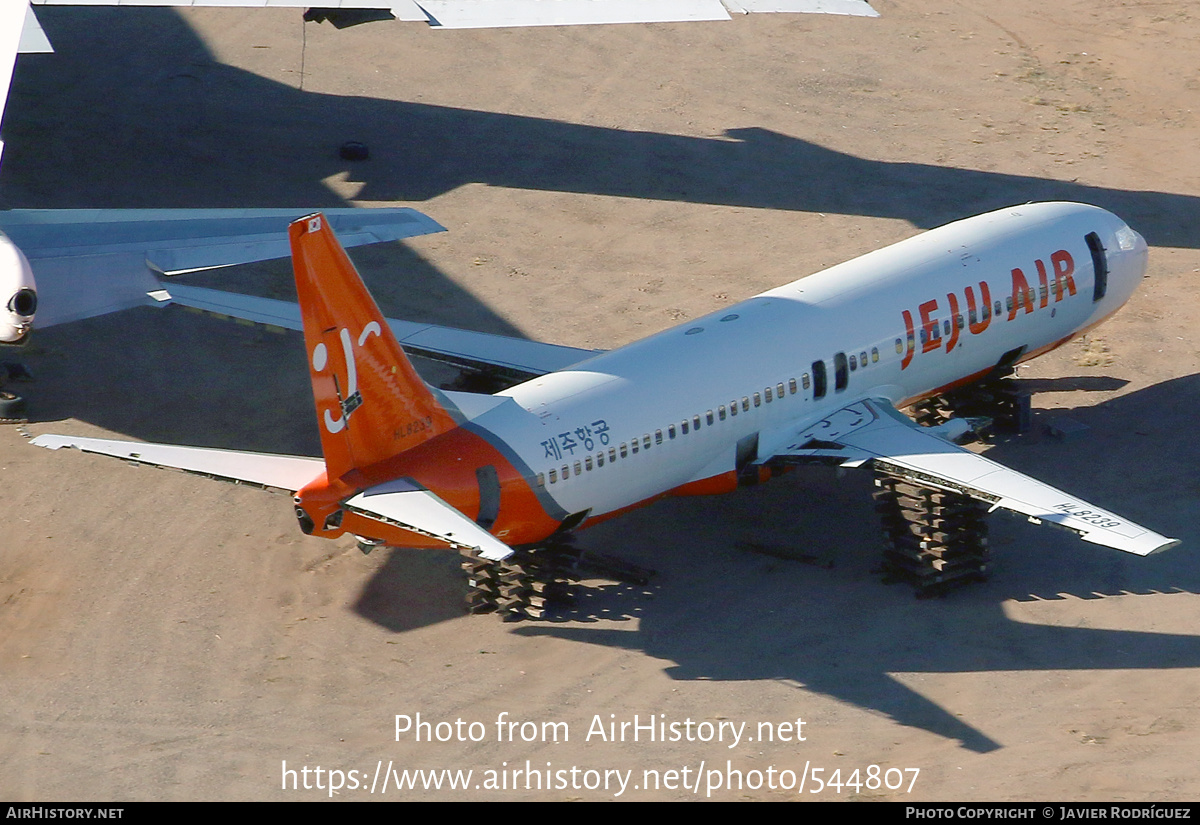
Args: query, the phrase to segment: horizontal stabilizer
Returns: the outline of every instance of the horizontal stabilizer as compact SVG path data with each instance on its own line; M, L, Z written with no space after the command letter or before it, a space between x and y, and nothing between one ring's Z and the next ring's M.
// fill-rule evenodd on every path
M408 353L468 368L493 367L528 377L565 369L597 354L593 351L416 322L388 319L388 323L398 341ZM299 306L294 303L171 283L167 288L172 302L218 315L234 317L265 325L297 330L301 329Z
M153 466L177 469L222 480L296 492L325 471L325 464L321 459L180 446L54 435L42 435L31 440L34 445L52 449L70 447L86 452L106 455Z
M990 504L992 509L1003 508L1073 530L1087 541L1143 556L1165 550L1179 543L1025 475L954 444L923 428L882 400L862 400L849 405L799 432L784 449L774 452L777 458L842 458L844 464L855 465L871 459L881 469L907 477L923 485L958 492Z
M477 550L481 558L498 561L512 555L512 549L486 531L432 492L418 486L407 480L402 479L374 487L352 497L345 502L345 508L373 518L381 519L416 533L435 537L455 547Z

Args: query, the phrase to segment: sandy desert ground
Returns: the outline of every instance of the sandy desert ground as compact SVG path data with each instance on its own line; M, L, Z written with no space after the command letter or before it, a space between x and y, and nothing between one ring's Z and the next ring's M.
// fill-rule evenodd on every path
M581 534L579 543L659 570L647 588L592 581L573 607L550 620L512 624L462 614L459 560L451 552L358 549L301 535L284 496L27 444L25 433L66 432L310 455L318 448L300 340L179 311L143 309L42 331L23 357L35 374L28 428L0 428L0 800L706 799L708 770L778 785L712 790L715 799L1002 800L1190 800L1200 797L1200 539L1196 280L1200 267L1200 11L1184 0L877 1L880 19L758 15L723 23L440 33L418 25L302 26L295 11L46 9L42 19L59 54L21 59L7 116L0 198L5 207L416 206L451 231L353 254L388 314L593 348L610 348L955 218L1030 199L1079 199L1113 209L1152 244L1150 277L1123 312L1093 334L1027 366L1039 425L1064 414L1091 427L1087 437L1060 443L1038 433L991 447L989 455L1184 541L1175 551L1145 560L998 514L992 520L995 573L988 582L924 602L875 573L880 541L865 475L812 469L726 498L669 500ZM368 790L380 767L474 771L466 789ZM197 281L287 298L287 262L210 275ZM637 720L680 723L681 741L604 741L593 726ZM475 741L424 742L396 732L396 715L463 724ZM813 792L813 772L877 782ZM347 139L367 142L372 159L348 164L335 151ZM805 792L777 787L808 769ZM687 741L717 730L723 741Z

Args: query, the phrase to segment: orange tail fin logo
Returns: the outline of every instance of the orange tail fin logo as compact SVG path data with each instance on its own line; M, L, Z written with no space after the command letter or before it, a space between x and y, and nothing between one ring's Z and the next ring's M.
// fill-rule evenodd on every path
M424 383L413 368L356 271L321 214L294 221L289 230L295 276L321 438L330 481L394 456L457 426L455 416Z

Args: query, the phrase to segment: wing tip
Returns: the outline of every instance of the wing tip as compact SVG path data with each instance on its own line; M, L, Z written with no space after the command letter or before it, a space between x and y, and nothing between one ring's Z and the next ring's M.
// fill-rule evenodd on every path
M1182 540L1178 539L1159 537L1160 538L1164 538L1164 541L1150 550L1146 555L1155 555L1171 549L1181 544Z

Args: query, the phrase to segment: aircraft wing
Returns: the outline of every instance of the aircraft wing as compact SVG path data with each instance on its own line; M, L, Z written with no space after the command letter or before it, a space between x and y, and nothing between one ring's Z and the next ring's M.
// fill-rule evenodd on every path
M32 444L54 450L67 447L87 452L106 455L153 466L178 469L212 478L296 492L325 471L325 464L321 459L191 447L54 435L41 435L32 440Z
M880 468L926 485L960 493L990 504L992 509L1002 508L1026 515L1035 522L1046 521L1072 530L1088 541L1139 555L1149 555L1177 545L1179 541L1165 537L950 442L910 420L885 400L871 399L855 402L794 434L773 457L788 459L839 459L844 466L857 466L871 460Z
M731 13L772 12L800 12L868 16L879 16L864 0L412 0L410 5L416 7L432 26L447 28L467 28L692 21L729 20Z
M32 10L32 5L191 6L238 7L293 7L306 9L305 20L329 20L340 27L379 18L362 12L378 12L402 21L424 22L435 28L476 28L728 20L731 13L789 12L794 13L820 13L870 17L879 17L865 0L319 0L323 5L313 8L313 0L5 0L0 3L0 115L1 119L17 54L54 51Z
M287 225L308 212L302 209L232 209L176 210L136 209L132 210L13 210L0 212L0 229L24 252L37 282L39 303L35 329L168 299L156 273L171 274L289 256ZM406 208L362 209L346 208L325 211L346 246L401 239L445 230L422 213Z
M316 0L319 4L314 19L323 19L328 13L370 9L388 11L398 20L427 22L431 27L448 28L521 27L529 26L728 20L731 13L787 12L800 13L819 13L874 17L879 16L865 0ZM125 5L255 7L287 7L310 8L315 0L32 0L35 5Z
M598 353L594 351L416 322L388 319L389 324L398 341L409 353L469 369L496 368L515 376L527 378L567 368ZM229 316L268 326L302 331L299 307L294 303L171 283L165 288L169 296L160 304L173 303L220 316Z
M301 457L46 434L32 439L34 445L54 450L65 447L162 468L177 469L219 480L285 490L294 493L326 470L322 459ZM512 550L432 492L405 480L398 480L371 488L348 499L343 506L371 518L385 520L417 533L435 537L454 547L477 550L482 558L499 561L512 554Z

